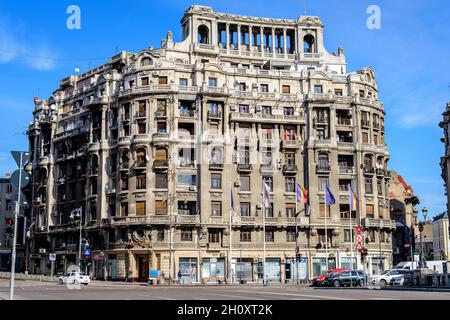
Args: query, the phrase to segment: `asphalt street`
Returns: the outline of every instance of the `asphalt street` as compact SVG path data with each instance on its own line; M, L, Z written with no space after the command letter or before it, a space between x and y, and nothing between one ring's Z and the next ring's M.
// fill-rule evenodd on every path
M345 288L341 289L329 288L313 288L305 286L270 286L266 287L254 286L215 286L181 287L177 286L167 287L153 287L137 284L125 284L105 282L93 282L88 286L82 286L76 289L71 289L64 285L31 281L16 281L15 300L249 300L369 300L450 300L450 292L395 291L387 290L379 290L372 288ZM9 280L0 280L0 300L8 300Z

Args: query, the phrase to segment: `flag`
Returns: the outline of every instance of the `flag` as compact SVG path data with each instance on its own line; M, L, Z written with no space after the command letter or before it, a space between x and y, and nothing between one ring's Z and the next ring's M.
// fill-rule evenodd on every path
M308 202L308 190L304 188L298 184L297 185L297 201L298 203L302 203L306 205Z
M231 201L231 208L234 212L235 208L234 203L234 199L233 190L231 190L231 199L230 197Z
M331 191L330 191L328 187L326 187L325 194L325 199L326 205L334 205L336 202L334 196Z
M351 185L349 185L350 201L350 212L356 211L358 208L358 200L356 194L352 189Z
M264 187L264 191L263 189L264 195L264 206L265 208L269 208L270 206L270 190L271 192L270 186L265 182L267 181L263 181Z

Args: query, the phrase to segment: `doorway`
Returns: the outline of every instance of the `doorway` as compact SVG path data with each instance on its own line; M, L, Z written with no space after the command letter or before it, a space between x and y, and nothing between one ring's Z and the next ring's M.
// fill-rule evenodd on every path
M148 282L149 276L149 260L147 256L138 256L138 282Z

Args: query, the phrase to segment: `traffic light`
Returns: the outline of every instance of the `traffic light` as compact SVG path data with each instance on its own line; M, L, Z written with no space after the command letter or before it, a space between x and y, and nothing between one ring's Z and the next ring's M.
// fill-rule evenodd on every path
M14 219L12 218L5 218L5 223L7 227L13 227L14 225Z

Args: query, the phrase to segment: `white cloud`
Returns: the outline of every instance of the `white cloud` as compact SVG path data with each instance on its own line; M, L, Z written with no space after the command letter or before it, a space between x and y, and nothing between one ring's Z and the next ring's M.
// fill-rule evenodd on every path
M18 61L19 63L23 63L35 70L42 71L47 71L55 68L57 55L53 49L44 41L31 38L26 41L17 35L13 34L7 26L3 22L0 26L0 64L4 64Z

